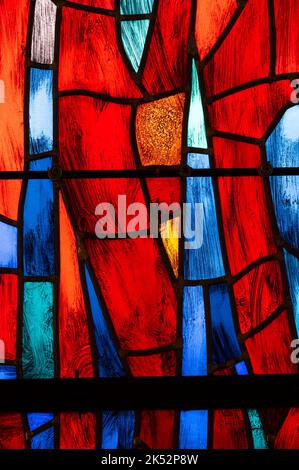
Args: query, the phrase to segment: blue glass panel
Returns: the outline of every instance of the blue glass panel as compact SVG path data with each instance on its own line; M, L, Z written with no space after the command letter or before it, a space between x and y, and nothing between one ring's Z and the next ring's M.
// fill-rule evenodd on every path
M53 183L49 180L44 179L40 180L29 180L28 182L24 207L24 237L23 241L24 259L24 274L30 276L48 276L55 274L55 264L54 241L55 234L54 227L54 211L53 206L54 202ZM30 162L30 171L41 171L46 170L51 167L53 161L49 158Z
M284 255L286 266L289 283L290 292L293 308L294 318L296 326L297 331L297 335L299 338L299 260L288 252L289 251L284 250Z
M248 415L250 423L252 435L254 447L254 449L267 449L268 447L263 428L258 412L255 410L248 410Z
M133 21L121 21L121 34L124 47L126 53L136 73L139 68L145 44L148 30L149 26L149 20L137 20Z
M34 449L38 449L49 450L54 449L54 427L51 427L46 430L38 434L31 439L31 448Z
M53 327L53 285L49 282L24 282L24 289L23 327L23 341L22 358L23 376L28 379L33 378L54 378Z
M237 339L233 321L229 295L228 289L226 284L219 284L209 287L211 319L212 327L212 332L213 352L212 350L213 362L215 365L224 363L240 356L241 352Z
M268 161L275 167L298 167L299 145L299 106L295 106L287 110L274 130L268 139L266 144L267 156Z
M17 378L16 367L12 365L0 365L0 380L6 380L15 379Z
M184 289L183 313L182 336L183 343L182 348L182 375L187 376L201 376L207 374L207 354L206 331L205 313L203 293L203 288L200 286L192 286Z
M235 366L236 371L238 375L248 375L248 372L247 367L244 361L237 363Z
M127 15L136 14L147 14L152 12L154 0L120 0L120 10L121 14Z
M50 157L46 158L43 158L35 160L30 161L29 168L30 171L48 171L52 166L52 158Z
M189 167L196 169L209 169L210 167L210 159L209 155L205 154L195 153L189 153L187 157L187 163Z
M293 247L299 251L299 177L294 175L289 175L287 176L278 176L270 177L270 183L273 201L278 227L282 238L288 242Z
M45 425L45 424L54 419L54 414L50 413L28 413L27 416L30 431L32 432L33 431L41 426Z
M199 248L185 249L185 277L189 280L196 280L211 279L223 276L225 273L219 236L213 186L212 179L208 177L194 177L192 178L187 178L187 187L186 202L191 204L191 223L194 231L196 218L196 208L195 204L201 204L201 208L202 219L197 222L197 236L202 230L202 243ZM209 168L209 159L208 155L192 154L188 156L188 164L194 168ZM189 225L187 220L187 226Z
M193 59L192 70L192 87L190 104L189 113L188 126L188 130L187 145L191 147L207 148L207 144L204 114L198 76L195 62Z
M102 377L107 377L124 376L125 373L114 344L112 340L107 326L106 321L91 279L87 267L85 267L85 271L87 286L94 325L95 336L98 356L99 374Z
M134 435L135 420L135 416L134 412L130 411L124 412L120 412L104 411L102 417L103 421L102 428L102 449L128 449L132 448Z
M51 70L30 68L30 87L29 110L29 123L30 145L30 154L36 154L53 150L53 71Z
M299 180L298 176L291 175L289 176L279 176L270 178L270 182L273 201L278 225L281 235L291 246L298 250L299 248L299 224L299 213L298 209L299 201ZM266 143L267 159L274 167L298 167L299 145L299 106L294 106L286 111L278 124L269 137Z
M207 449L208 439L208 410L198 410L196 411L184 411L180 413L180 423L179 446L180 449Z
M0 267L11 268L17 268L17 240L18 236L17 232L17 228L11 225L1 222L0 223Z

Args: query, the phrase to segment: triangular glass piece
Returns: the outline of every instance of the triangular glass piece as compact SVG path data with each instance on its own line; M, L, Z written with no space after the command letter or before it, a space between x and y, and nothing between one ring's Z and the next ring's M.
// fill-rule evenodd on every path
M207 148L207 144L204 114L201 95L198 76L195 62L193 60L192 69L192 86L190 106L189 110L188 129L188 146L190 147Z
M154 0L121 0L120 3L120 13L123 15L146 14L150 14L152 12Z
M135 72L138 72L142 57L147 35L150 21L148 20L136 20L132 21L121 21L121 34L124 47L126 54L130 61Z

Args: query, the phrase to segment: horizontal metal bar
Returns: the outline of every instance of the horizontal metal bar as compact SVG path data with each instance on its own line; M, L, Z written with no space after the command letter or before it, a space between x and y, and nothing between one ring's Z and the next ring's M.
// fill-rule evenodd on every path
M256 408L279 407L294 407L299 406L299 375L258 375L254 376L245 376L171 377L72 379L34 380L5 380L0 383L0 412L35 411L94 411L103 409L118 410L142 410L173 409L184 410L193 409Z
M254 168L222 168L200 169L165 167L147 167L143 168L126 170L79 170L75 171L58 169L58 171L51 172L43 171L0 171L0 179L28 180L29 179L51 179L56 180L77 178L75 179L108 178L140 178L149 177L153 178L162 177L213 177L254 176L272 176L299 175L299 168L295 167L266 169Z

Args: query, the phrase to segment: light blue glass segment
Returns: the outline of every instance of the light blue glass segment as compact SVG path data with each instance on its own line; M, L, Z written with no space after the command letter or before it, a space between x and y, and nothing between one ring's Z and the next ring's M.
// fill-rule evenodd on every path
M0 221L0 267L5 268L17 268L17 245L18 233L16 227L5 223Z
M196 410L194 411L182 411L180 414L180 422L179 445L179 449L191 449L196 450L207 449L208 441L208 410Z
M53 150L53 70L31 68L30 73L30 86L29 109L29 126L30 148L30 154L37 154Z
M281 235L284 240L288 242L291 246L297 250L299 250L299 177L295 175L289 175L285 176L276 176L270 177L270 183L272 196L278 227Z
M192 84L190 104L188 122L188 128L187 145L190 147L195 147L202 148L206 149L208 147L207 142L206 133L204 112L197 70L196 65L193 59L192 68Z
M198 239L202 238L202 244L197 248L195 242L192 249L185 249L185 278L189 280L202 280L218 278L224 275L225 273L219 235L213 184L211 177L188 177L187 182L186 201L189 205L191 217L187 217L185 221L185 233L192 229L197 235ZM210 167L209 162L209 156L205 154L188 154L188 165L197 169ZM197 220L196 214L202 215Z
M258 411L254 409L248 410L248 415L252 436L254 449L267 449L268 447L265 435L260 417ZM248 370L246 365L243 360L235 365L235 368L238 375L248 375Z
M269 137L266 143L267 156L267 160L271 163L273 167L299 167L299 105L291 108L286 111L278 124Z
M202 376L207 375L207 351L206 328L205 312L203 290L201 286L184 287L183 311L182 334L182 376Z
M254 449L267 449L268 445L266 440L264 431L261 420L257 411L252 409L248 411L248 415L250 423L253 441Z
M154 0L120 0L120 13L123 15L148 14L151 13L153 8Z
M149 20L136 20L132 21L121 21L121 34L124 47L126 54L130 61L135 72L138 72L139 67L141 62L149 26Z
M187 156L187 165L192 168L195 169L209 169L210 167L210 158L208 154L200 153L189 153Z
M295 175L287 175L285 176L274 176L270 178L270 183L273 202L279 230L282 237L287 242L294 248L299 250L299 185L299 177ZM268 139L266 143L267 160L271 163L273 167L299 167L299 107L298 105L291 108L286 111Z
M47 379L54 378L54 356L53 323L53 284L49 282L24 282L24 295L22 345L22 366L24 379Z

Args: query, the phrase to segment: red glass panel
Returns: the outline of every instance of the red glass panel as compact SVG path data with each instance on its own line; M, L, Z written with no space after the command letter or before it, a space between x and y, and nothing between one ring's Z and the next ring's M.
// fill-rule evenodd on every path
M23 425L22 416L19 414L0 414L0 449L15 449L13 450L21 449L25 449L25 435Z
M92 413L60 413L60 449L96 449L96 415Z
M246 425L243 414L241 410L233 409L235 410L215 410L213 414L214 425L213 430L213 449L248 449L248 443Z
M18 297L18 276L11 274L0 274L0 290L1 308L0 339L5 343L5 360L16 360L16 331L17 319Z
M62 198L60 197L60 271L59 298L59 339L60 361L60 377L65 378L69 378L77 376L82 377L93 377L92 361L90 340L87 321L87 317L82 290L81 283L76 243L76 239Z
M110 9L110 10L114 9L114 6L115 0L71 0L73 4L74 3L77 3L81 5L85 5L99 8Z
M4 51L0 61L0 69L1 91L0 105L1 109L0 144L0 171L14 171L23 169L24 155L24 88L25 76L24 72L25 62L25 49L28 18L29 2L26 0L15 1L9 0L2 0L0 7L1 20L0 23L0 38L1 50ZM21 181L10 181L0 180L0 213L15 220L17 219L19 198L21 187Z
M176 301L175 294L158 247L157 240L149 239L124 239L122 240L107 240L99 241L86 240L87 249L104 297L110 316L115 328L121 345L123 349L147 349L171 344L175 342L176 330Z
M215 137L213 140L213 144L215 164L216 168L255 168L260 167L261 163L261 154L260 147L257 145L240 142L234 140L226 139Z
M131 356L127 358L128 363L133 376L176 376L176 356L174 351L169 351L163 353L150 356L135 357Z
M102 217L95 215L96 207L101 203L108 203L113 205L116 216L116 233L118 233L118 220L120 220L123 233L126 228L130 229L129 222L134 216L129 215L125 216L128 206L133 203L141 203L145 204L145 200L140 181L132 178L98 179L71 179L65 182L65 187L72 206L78 227L83 232L88 232L94 234L97 221ZM123 212L121 203L119 204L119 196L126 196L126 206ZM144 226L147 222L146 216L144 216ZM113 232L112 228L109 227L109 233Z
M269 76L270 52L268 12L267 0L249 0L236 23L220 47L215 53L205 69L204 73L207 91L207 95L213 95L247 82Z
M299 33L298 23L296 17L298 6L296 0L275 0L274 4L275 12L276 40L276 73L281 74L285 73L298 72L299 68L299 51L298 49Z
M191 0L166 0L158 2L158 11L153 34L148 54L143 76L143 82L148 92L152 95L183 87L185 85L187 77L186 72L187 57L190 17Z
M277 261L263 263L263 264L253 269L233 285L234 292L237 311L241 332L245 333L256 327L270 316L283 302L283 290L280 266Z
M253 262L263 257L276 253L277 249L270 221L263 181L257 177L227 177L223 178L219 178L219 183L220 202L222 213L223 225L228 258L232 274L236 274Z
M175 178L147 178L146 180L151 202L160 204L164 202L170 205L175 202L180 202L181 192L180 186L181 182L179 178Z
M90 170L123 169L135 168L134 156L131 148L130 133L131 106L123 105L109 102L85 96L69 96L60 99L60 157L63 168L71 170Z
M173 435L175 415L174 411L145 411L141 413L140 421L141 419L140 428L140 439L148 448L153 449L173 449Z
M245 342L247 348L254 373L259 374L286 374L297 373L297 366L291 362L291 348L290 348L292 337L289 326L287 312L283 312L279 317L274 320L268 325Z
M237 134L255 138L261 138L278 115L282 113L286 106L290 104L291 89L289 80L284 80L273 83L261 85L244 90L226 97L215 102L210 106L210 117L212 129L219 131Z
M67 90L77 88L124 98L140 97L141 94L127 70L118 47L116 34L115 19L109 16L92 13L69 8L63 8L60 41L59 86L60 90Z
M274 447L276 449L299 449L299 431L298 433L299 425L299 409L291 409L280 430L275 440Z
M237 0L197 0L196 26L195 35L198 51L202 60L215 44L226 27L229 23L237 8Z

